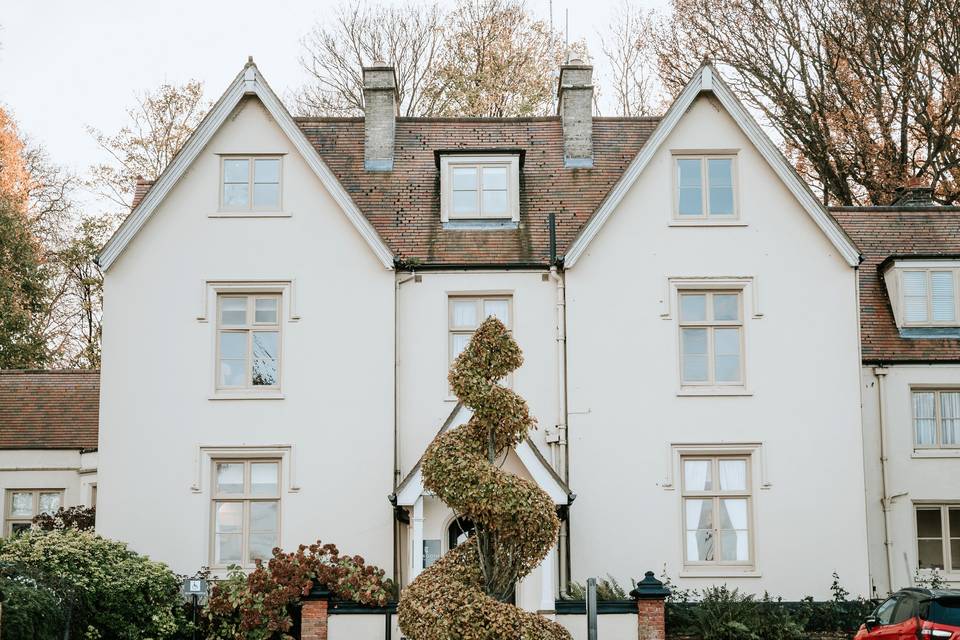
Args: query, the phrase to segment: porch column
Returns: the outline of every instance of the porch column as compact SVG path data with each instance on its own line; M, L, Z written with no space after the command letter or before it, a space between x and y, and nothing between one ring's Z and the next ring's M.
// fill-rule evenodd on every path
M540 565L541 575L541 597L539 609L539 613L555 613L556 601L555 583L556 584L555 574L557 559L557 546L556 542L551 548L547 555Z
M419 495L413 505L412 532L412 550L411 557L412 561L411 574L411 580L415 578L421 573L423 566L423 521L424 515L423 496Z

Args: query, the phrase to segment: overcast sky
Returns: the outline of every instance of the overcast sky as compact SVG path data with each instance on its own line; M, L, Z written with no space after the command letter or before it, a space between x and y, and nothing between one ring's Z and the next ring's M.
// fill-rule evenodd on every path
M298 62L300 40L314 22L327 16L335 3L249 0L164 0L160 2L131 2L123 0L9 0L0 14L0 102L13 112L23 134L46 147L55 161L79 172L104 158L85 129L88 124L111 134L125 124L125 110L134 103L135 95L166 82L181 83L193 78L203 81L208 99L217 98L251 54L262 72L282 98L306 80ZM563 30L565 10L569 9L570 40L585 38L595 59L600 55L598 31L605 29L621 0L553 0L554 27ZM527 0L528 9L545 20L549 18L549 0ZM644 7L662 7L666 0L632 0ZM455 0L440 0L450 6Z

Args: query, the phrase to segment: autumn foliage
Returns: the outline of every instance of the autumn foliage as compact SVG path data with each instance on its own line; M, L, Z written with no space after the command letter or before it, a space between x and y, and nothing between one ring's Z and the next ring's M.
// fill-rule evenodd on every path
M497 382L522 365L522 353L503 323L491 316L479 327L466 349L454 363L448 379L460 400L474 412L468 423L437 436L423 457L422 468L425 488L439 497L461 517L474 522L476 533L422 572L402 593L398 608L399 624L405 635L414 640L480 640L555 640L571 638L561 625L505 602L516 583L540 563L556 541L560 524L549 496L533 483L503 471L494 463L521 442L535 423L523 398Z
M218 582L214 587L206 609L206 615L209 622L209 637L227 640L264 640L275 637L290 638L288 634L293 624L289 608L295 605L317 585L325 586L336 597L365 604L382 605L386 604L392 592L392 582L384 578L384 571L373 565L367 565L361 556L342 556L334 544L323 544L318 540L315 544L299 546L295 552L284 553L280 548L273 549L273 556L265 565L258 561L256 569L248 575L238 567L232 567L228 579Z

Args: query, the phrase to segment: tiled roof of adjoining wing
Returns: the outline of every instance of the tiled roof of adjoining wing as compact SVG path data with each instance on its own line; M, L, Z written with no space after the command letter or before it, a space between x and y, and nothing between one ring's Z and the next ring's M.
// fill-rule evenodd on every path
M100 371L82 370L0 370L0 449L95 449L98 445L98 430Z
M862 251L863 259L860 269L861 325L863 361L869 363L960 361L960 340L947 338L903 338L897 329L885 286L877 267L890 256L905 257L914 256L928 258L938 256L960 256L960 207L942 207L922 209L887 207L843 207L830 210L833 216Z
M135 184L135 190L131 206L131 210L136 208L146 195L155 182L154 180L147 180L143 178L138 178Z
M362 118L299 118L298 124L351 197L401 262L428 265L545 265L550 261L548 213L556 213L558 254L562 255L639 151L659 121L655 118L594 118L594 169L564 169L562 128L559 117L538 118L484 119L399 118L397 122L394 171L381 173L364 171L364 127ZM444 230L440 220L439 177L434 151L452 149L523 149L526 155L521 173L520 222L518 229L480 230Z

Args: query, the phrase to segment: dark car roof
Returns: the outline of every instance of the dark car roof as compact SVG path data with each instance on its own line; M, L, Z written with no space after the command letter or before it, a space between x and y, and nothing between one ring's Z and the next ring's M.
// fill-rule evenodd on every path
M956 598L960 598L960 590L954 589L933 589L914 587L901 589L898 593L906 593L926 599Z

